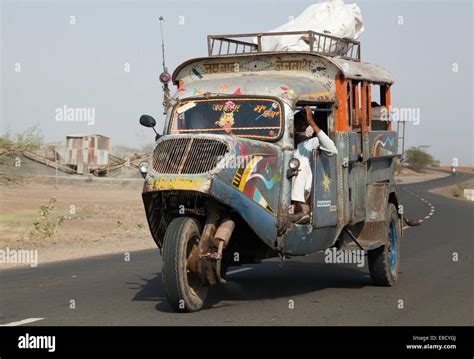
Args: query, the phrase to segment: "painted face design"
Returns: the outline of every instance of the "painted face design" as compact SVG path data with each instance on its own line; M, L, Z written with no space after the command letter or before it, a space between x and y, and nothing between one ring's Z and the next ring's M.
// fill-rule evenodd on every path
M236 104L233 102L229 100L224 105L222 114L219 121L216 122L216 126L217 125L224 129L226 133L230 133L234 124L234 112L237 108Z

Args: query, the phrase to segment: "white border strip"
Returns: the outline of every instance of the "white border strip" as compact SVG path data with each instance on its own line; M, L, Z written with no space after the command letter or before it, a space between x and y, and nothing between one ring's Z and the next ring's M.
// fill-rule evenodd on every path
M246 271L254 269L250 267L245 267L247 268L243 268L227 272L227 275L229 275L237 273Z
M38 321L45 319L43 318L28 318L20 321L14 322L13 322L1 325L0 326L1 327L5 327L20 326L20 325L32 323Z

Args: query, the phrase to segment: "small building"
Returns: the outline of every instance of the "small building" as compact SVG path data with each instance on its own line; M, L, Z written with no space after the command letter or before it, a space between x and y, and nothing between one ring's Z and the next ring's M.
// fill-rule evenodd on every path
M97 134L77 134L67 136L66 141L65 164L72 168L79 174L87 174L92 171L108 165L109 147L109 137Z

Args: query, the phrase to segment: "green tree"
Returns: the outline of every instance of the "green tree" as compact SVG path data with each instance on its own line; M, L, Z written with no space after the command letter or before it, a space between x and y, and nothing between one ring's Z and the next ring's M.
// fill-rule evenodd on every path
M3 158L21 154L25 151L33 151L39 149L42 145L44 141L41 131L37 126L33 126L24 131L13 136L8 132L0 136L0 163Z
M412 147L405 152L405 162L409 168L417 172L422 172L426 167L433 166L438 166L440 161L435 160L432 155L427 152L427 148L430 146L422 145L424 146L418 146Z

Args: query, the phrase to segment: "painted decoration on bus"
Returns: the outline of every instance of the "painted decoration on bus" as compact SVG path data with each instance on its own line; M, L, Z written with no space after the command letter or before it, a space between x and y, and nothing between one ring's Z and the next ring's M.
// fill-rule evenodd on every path
M251 98L237 98L192 99L184 101L175 106L172 116L170 132L173 134L184 133L204 133L221 134L242 137L265 139L271 140L279 138L281 134L283 118L282 107L279 101L273 99Z
M276 167L276 156L264 154L255 154L247 157L244 166L240 165L233 178L232 185L247 196L272 213L275 211L272 207L276 204L277 199L274 192L272 194L272 191L280 181L280 176Z

